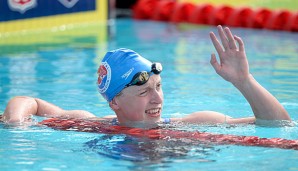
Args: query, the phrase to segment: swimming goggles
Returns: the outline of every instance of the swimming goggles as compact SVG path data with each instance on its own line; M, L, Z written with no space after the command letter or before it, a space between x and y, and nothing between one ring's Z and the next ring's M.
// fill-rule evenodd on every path
M133 77L131 82L125 86L125 88L127 87L136 85L139 86L144 84L149 80L151 73L158 74L160 74L162 71L162 67L161 63L153 63L151 67L151 71L150 72L144 71L139 72L134 75L134 77Z

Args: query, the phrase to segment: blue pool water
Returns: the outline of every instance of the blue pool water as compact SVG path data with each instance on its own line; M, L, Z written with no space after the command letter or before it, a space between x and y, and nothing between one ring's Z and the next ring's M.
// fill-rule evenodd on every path
M234 117L241 117L252 116L252 112L248 104L238 91L229 83L221 79L214 71L209 62L211 52L215 52L208 36L209 31L216 31L216 27L187 27L149 21L137 21L121 19L117 21L113 29L115 35L106 42L77 46L67 44L54 48L45 48L41 47L33 51L7 53L0 56L0 113L3 112L9 99L17 95L22 95L38 97L53 103L65 109L78 109L87 110L101 117L112 113L105 101L101 98L96 89L96 73L99 62L106 51L122 47L130 48L138 52L152 61L162 62L164 70L162 74L165 102L163 112L163 117L179 117L195 111L204 110L212 110L224 113ZM0 170L43 170L47 171L60 170L228 170L298 170L298 151L272 148L238 146L232 145L211 145L192 142L185 140L157 140L139 139L124 135L111 135L54 130L50 128L31 125L8 126L0 123ZM250 70L257 80L276 97L285 107L294 121L298 122L298 34L294 33L259 30L239 29L234 28L233 32L244 40L250 65ZM265 127L254 125L224 126L180 125L183 130L254 136L269 138L276 137L290 139L298 139L298 127ZM35 121L40 121L44 118L35 117Z

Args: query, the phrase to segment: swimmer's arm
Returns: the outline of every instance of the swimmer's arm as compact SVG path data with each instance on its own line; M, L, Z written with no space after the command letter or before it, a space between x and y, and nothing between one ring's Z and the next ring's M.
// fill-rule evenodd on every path
M233 36L231 32L228 28L223 29L221 26L218 26L218 30L222 45L218 41L214 33L210 32L210 37L216 50L218 53L220 61L218 62L214 54L212 54L210 62L215 70L221 77L230 82L241 92L249 103L252 109L254 114L257 119L266 120L291 120L287 112L274 96L258 83L249 72L249 67L245 52L244 44L240 37Z
M255 121L255 117L237 118L233 118L231 117L218 112L210 111L198 111L200 112L195 112L184 117L180 118L171 118L171 121L175 122L179 122L195 124L225 124L223 123L230 124L247 124L254 123Z
M27 119L32 115L42 116L47 117L54 117L75 118L86 118L95 117L95 115L94 115L89 112L81 110L64 110L59 107L52 104L43 100L36 98L21 96L17 96L10 100L7 105L3 115L2 120L3 121L7 123L19 123L24 121Z
M102 119L111 120L117 118L117 116L115 115L107 115L103 117L102 118Z
M254 114L257 119L266 120L291 120L290 117L287 112L284 108L275 97L271 94L263 87L250 75L250 77L246 80L240 83L234 85L243 95L249 103Z

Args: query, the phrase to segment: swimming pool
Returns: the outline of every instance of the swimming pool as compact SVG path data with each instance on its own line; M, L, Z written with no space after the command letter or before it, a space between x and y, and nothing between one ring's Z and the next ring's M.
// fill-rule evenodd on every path
M87 110L99 116L104 116L112 113L105 101L101 98L96 89L96 71L102 55L108 50L124 47L133 49L153 61L158 61L163 64L164 70L162 74L165 99L163 116L168 117L182 116L197 110L213 110L228 114L234 117L252 116L252 113L247 102L234 87L217 76L209 63L210 53L215 51L211 44L208 35L210 30L214 31L215 27L187 27L149 21L138 21L122 19L116 21L115 30L115 35L106 42L99 44L76 46L68 44L53 48L40 48L34 51L5 54L0 57L0 79L1 83L0 92L0 110L2 114L8 100L12 97L18 95L25 95L39 97L67 109L80 109ZM44 127L24 125L14 127L1 124L0 129L1 138L0 143L1 170L172 170L298 170L298 151L272 148L252 147L229 145L212 145L190 142L186 139L180 140L156 140L140 139L124 135L110 135L69 131L59 131ZM259 82L273 94L285 107L294 121L298 121L297 111L298 107L298 60L297 56L298 48L298 34L291 33L260 30L238 29L234 28L234 33L244 38L251 72ZM291 139L298 139L298 127L264 127L253 125L227 126L198 126L192 125L181 129L240 135L251 135L269 138L276 137ZM36 117L36 121L44 119Z

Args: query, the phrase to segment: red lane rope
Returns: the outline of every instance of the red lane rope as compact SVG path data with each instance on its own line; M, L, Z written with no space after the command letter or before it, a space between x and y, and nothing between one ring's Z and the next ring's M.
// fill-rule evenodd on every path
M133 17L137 19L151 19L153 15L153 11L155 10L157 5L158 5L159 2L156 0L141 0L143 1L138 1L134 7L133 8Z
M164 129L162 128L146 130L147 129L125 127L121 126L113 125L99 121L93 121L77 119L64 119L52 118L40 122L41 125L45 125L54 129L65 130L100 133L109 134L125 134L130 135L136 137L143 137L153 139L163 139L168 138L181 139L185 139L202 142L203 143L209 143L225 145L235 145L250 146L269 147L285 149L289 149L298 150L298 140L291 140L280 138L262 138L255 136L243 136L223 134L217 134L202 132L194 132L174 130Z
M174 1L160 1L162 2L158 3L156 9L154 11L152 18L153 20L162 21L170 21L171 15L173 11L176 7L177 3Z
M298 12L297 12L292 16L294 17L290 18L290 20L289 24L285 29L289 31L298 32Z
M256 11L251 19L251 26L249 27L256 28L260 28L258 29L265 28L265 26L267 26L272 17L272 11L268 9L264 8L262 8Z
M294 16L292 13L286 10L280 10L282 11L278 11L274 12L272 17L270 21L269 21L267 26L264 27L267 27L268 29L277 30L285 30L290 26L291 22L291 18L295 17Z
M208 19L212 16L209 14L212 14L215 9L216 8L212 5L208 4L202 4L204 5L197 6L193 12L193 14L191 16L190 21L191 23L200 24L211 24L209 23L210 19Z
M250 8L246 7L242 7L244 8L241 8L234 10L232 14L231 13L231 17L227 19L227 25L233 26L236 27L250 27L251 23L250 22L252 21L250 21L254 13L254 11Z
M223 5L225 6L220 6L216 8L215 9L211 14L209 20L210 18L209 24L214 25L227 25L228 20L232 15L235 9L229 6Z
M177 23L182 22L190 22L190 19L195 8L196 8L194 4L190 3L180 3L176 5L174 11L173 9L173 13L171 15L170 21L173 22Z
M253 9L249 7L233 7L226 5L219 6L215 6L211 4L195 4L187 2L181 2L174 0L138 0L133 9L133 18L138 19L153 20L178 23L183 22L196 24L219 25L224 25L238 27L245 27L250 28L261 29L282 30L296 32L298 31L298 24L297 11L293 12L286 10L273 10L265 8Z

